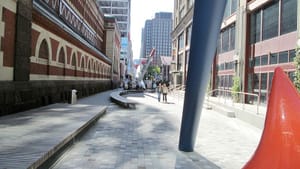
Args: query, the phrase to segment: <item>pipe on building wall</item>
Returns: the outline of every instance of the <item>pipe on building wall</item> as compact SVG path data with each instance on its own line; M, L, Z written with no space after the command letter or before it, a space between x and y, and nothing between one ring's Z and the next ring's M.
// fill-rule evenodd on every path
M226 0L211 0L209 1L195 1L194 8L193 24L191 42L190 55L187 78L186 86L185 99L184 104L181 127L180 131L179 146L179 150L189 152L193 151L195 141L197 134L197 130L200 117L205 94L207 86L209 80L210 70L214 55L216 50L217 44L217 40L219 33L226 3Z

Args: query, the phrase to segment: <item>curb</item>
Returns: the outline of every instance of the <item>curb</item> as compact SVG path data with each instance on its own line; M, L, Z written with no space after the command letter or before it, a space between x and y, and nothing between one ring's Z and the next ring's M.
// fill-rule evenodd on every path
M236 108L232 107L228 107L228 106L221 103L217 103L213 101L210 101L209 106L203 108L211 109L215 110L215 111L224 115L228 117L235 118L236 118L254 126L260 129L263 129L264 127L265 118L262 116L257 115L253 113ZM207 103L208 102L204 103L207 104Z
M96 121L106 113L107 107L108 106L104 106L99 112L98 114L93 117L83 125L76 130L55 146L47 152L41 157L36 161L30 165L27 169L41 169L50 168L53 163L54 162L55 162L66 149L75 142L76 138L78 138L88 130Z

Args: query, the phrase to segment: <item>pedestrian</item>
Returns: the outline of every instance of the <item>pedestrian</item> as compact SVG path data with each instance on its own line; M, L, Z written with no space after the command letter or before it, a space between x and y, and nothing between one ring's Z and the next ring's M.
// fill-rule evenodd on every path
M157 90L158 100L160 102L161 93L162 91L162 86L160 82L156 89Z
M164 83L162 87L163 99L164 102L167 102L167 98L168 88L166 84Z

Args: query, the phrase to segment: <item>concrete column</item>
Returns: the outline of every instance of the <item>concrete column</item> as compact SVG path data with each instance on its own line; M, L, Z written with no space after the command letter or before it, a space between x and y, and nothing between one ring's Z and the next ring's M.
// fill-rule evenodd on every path
M246 8L247 4L246 0L242 0L239 5L237 13L236 30L236 35L235 44L236 42L235 49L235 53L237 61L237 71L235 75L239 77L240 78L241 86L241 91L246 91L248 90L244 88L245 86L246 78L249 76L245 75L245 71L246 67L247 67L245 63L248 63L246 53L246 28L247 22L246 24L247 15Z
M16 37L15 48L14 69L14 81L29 81L30 67L30 59L29 59L31 55L31 45L32 13L32 0L19 0L17 1L16 28Z
M193 151L197 133L198 124L200 117L205 94L209 78L210 70L214 55L216 50L217 44L217 40L219 33L224 12L226 0L212 0L208 1L195 1L194 8L193 24L192 33L191 43L189 64L187 78L185 97L182 120L180 133L179 144L179 150L189 152Z

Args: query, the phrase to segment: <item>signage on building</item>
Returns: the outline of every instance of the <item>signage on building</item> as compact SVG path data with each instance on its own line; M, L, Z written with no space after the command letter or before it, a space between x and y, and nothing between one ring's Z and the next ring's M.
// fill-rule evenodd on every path
M96 33L84 20L84 19L79 16L70 6L66 1L67 0L43 0L47 5L49 7L55 11L72 29L81 35L92 44L95 45L96 45Z

